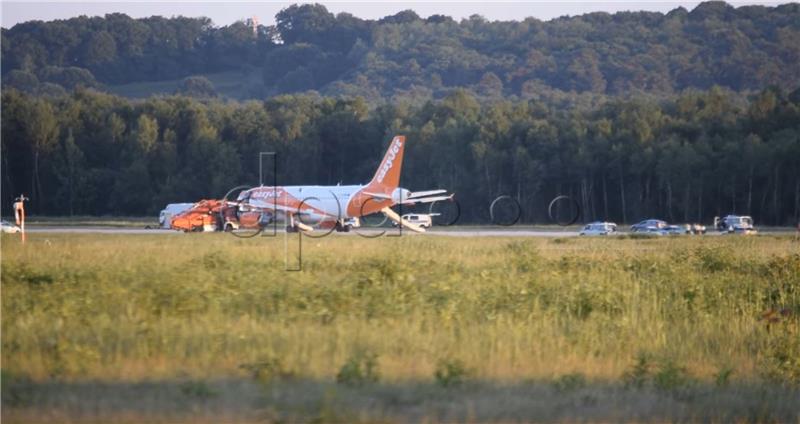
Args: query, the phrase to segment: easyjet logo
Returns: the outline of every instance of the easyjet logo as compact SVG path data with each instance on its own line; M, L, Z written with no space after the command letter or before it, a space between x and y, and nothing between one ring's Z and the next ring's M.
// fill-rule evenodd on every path
M257 199L276 198L280 197L284 193L283 189L278 189L272 188L274 189L269 189L256 191L251 194L250 199L257 200Z
M402 145L402 143L399 138L395 138L391 147L389 150L388 155L385 161L379 170L377 174L377 182L382 183L383 180L386 174L392 167L395 159Z

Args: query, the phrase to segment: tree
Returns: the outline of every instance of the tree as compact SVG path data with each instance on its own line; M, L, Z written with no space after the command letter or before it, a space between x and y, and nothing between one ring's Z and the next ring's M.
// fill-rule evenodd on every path
M208 78L201 76L191 76L183 79L176 91L176 93L192 97L203 98L216 97L217 93L213 84Z
M6 87L12 87L18 90L28 93L35 93L39 86L39 79L32 73L21 70L11 70L3 79L3 85Z
M41 99L35 99L29 106L24 123L24 136L30 141L30 145L32 152L32 159L33 179L31 185L31 197L40 209L42 202L42 198L44 194L40 168L41 159L42 155L49 153L55 146L57 142L58 128L57 121L52 106L48 101Z
M86 193L84 193L86 176L84 154L76 144L72 131L68 130L67 136L64 139L60 147L60 151L54 164L54 170L61 187L55 197L62 200L67 206L66 212L71 216L75 213L76 200L83 199Z
M100 87L94 76L89 70L83 68L73 67L63 67L47 66L40 73L42 81L50 82L61 86L69 90L79 87L89 88L94 87Z
M412 10L407 9L394 14L396 15L387 16L377 21L382 24L388 23L389 24L404 24L413 22L421 20L418 14Z
M284 43L289 44L300 42L307 42L312 43L321 42L324 38L325 34L336 24L336 17L326 9L323 5L317 4L307 4L297 5L295 4L280 11L276 16L276 26Z
M138 117L136 128L136 143L138 147L142 152L147 153L153 149L156 143L158 136L158 124L155 119L149 117L143 114Z
M116 42L111 34L105 31L100 31L95 33L87 40L84 55L84 59L86 64L90 66L96 66L115 60L117 53L117 46Z

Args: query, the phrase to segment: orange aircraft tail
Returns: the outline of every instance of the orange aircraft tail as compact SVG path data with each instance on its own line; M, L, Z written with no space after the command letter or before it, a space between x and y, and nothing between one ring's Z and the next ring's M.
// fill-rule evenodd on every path
M405 136L399 135L393 138L386 153L373 178L367 186L370 190L389 193L399 186L405 143Z

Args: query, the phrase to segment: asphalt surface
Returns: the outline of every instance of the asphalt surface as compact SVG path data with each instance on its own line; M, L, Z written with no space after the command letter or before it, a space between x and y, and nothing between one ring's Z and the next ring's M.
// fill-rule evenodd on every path
M578 231L542 231L536 230L507 228L495 230L485 229L468 230L464 229L434 229L426 231L426 234L436 235L468 237L495 236L555 237L578 236ZM84 227L76 226L42 226L26 228L28 233L56 233L79 234L180 234L180 232L164 229L155 229L89 226ZM400 233L396 228L363 228L347 233L336 233L342 235L354 235L358 233L366 235L376 235L382 232L386 235L396 235ZM403 230L402 235L416 235L415 231ZM311 235L320 235L328 231L318 230ZM277 233L285 233L280 228ZM264 231L272 232L272 228Z
M463 227L441 227L428 230L426 234L430 235L460 237L565 237L578 236L579 232L570 227L563 230L553 229L533 229L529 227L479 227L475 228ZM176 231L165 229L152 229L125 227L79 226L29 226L26 231L33 234L38 233L95 234L129 234L133 235L152 234L182 234ZM355 236L359 234L369 236L379 235L383 232L386 236L400 234L397 228L362 228L349 233L341 233L331 232L334 234L347 236L351 235ZM772 229L760 231L761 233L780 234L791 234L795 231L788 229ZM313 232L311 236L321 236L328 231L318 230ZM418 235L412 231L404 230L401 235ZM705 235L719 235L720 233L711 230ZM283 229L278 229L278 233L284 233ZM618 234L624 235L629 233L624 231ZM265 230L271 232L272 228Z

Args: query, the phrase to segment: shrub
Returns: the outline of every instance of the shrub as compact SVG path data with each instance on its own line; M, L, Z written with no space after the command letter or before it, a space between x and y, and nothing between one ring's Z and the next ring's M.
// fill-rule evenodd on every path
M650 355L646 353L639 353L633 366L623 374L623 379L626 387L642 388L647 382L650 376L652 363Z
M176 92L176 93L192 97L202 98L215 97L218 95L212 82L208 78L201 76L190 76L182 80Z
M646 353L640 353L637 357L635 362L630 369L623 374L623 378L626 387L640 389L651 383L654 388L664 391L673 391L689 383L690 377L685 368L678 365L670 359L666 359L655 365L652 356Z
M262 382L267 382L279 379L286 379L293 376L292 372L286 371L280 358L272 357L267 358L257 362L241 364L239 367L249 372L253 379Z
M689 381L689 376L684 367L679 366L669 359L660 365L658 370L653 377L653 384L656 389L664 391L672 391L686 385Z
M557 391L562 392L567 392L577 390L582 388L586 386L587 382L585 376L580 373L570 373L572 374L567 374L560 377L554 382L554 386Z
M336 377L337 383L352 386L360 386L369 383L374 383L379 381L379 375L377 367L377 355L369 352L359 352L349 358L347 362L342 366Z
M730 378L734 372L733 368L729 366L722 366L718 372L714 374L714 379L716 387L727 387L729 383Z
M204 381L188 381L181 384L180 387L181 393L188 397L191 397L205 399L213 397L217 395L218 393L207 385Z
M785 333L774 337L768 344L763 354L760 364L760 370L765 379L777 383L791 385L800 385L800 337L790 331L786 331Z
M443 387L451 387L459 385L463 383L469 375L469 371L462 361L455 359L447 359L439 362L434 375L437 384Z
M716 272L723 271L737 261L731 256L729 251L720 249L714 249L706 247L702 247L695 250L695 254L699 262L700 270L708 272Z

